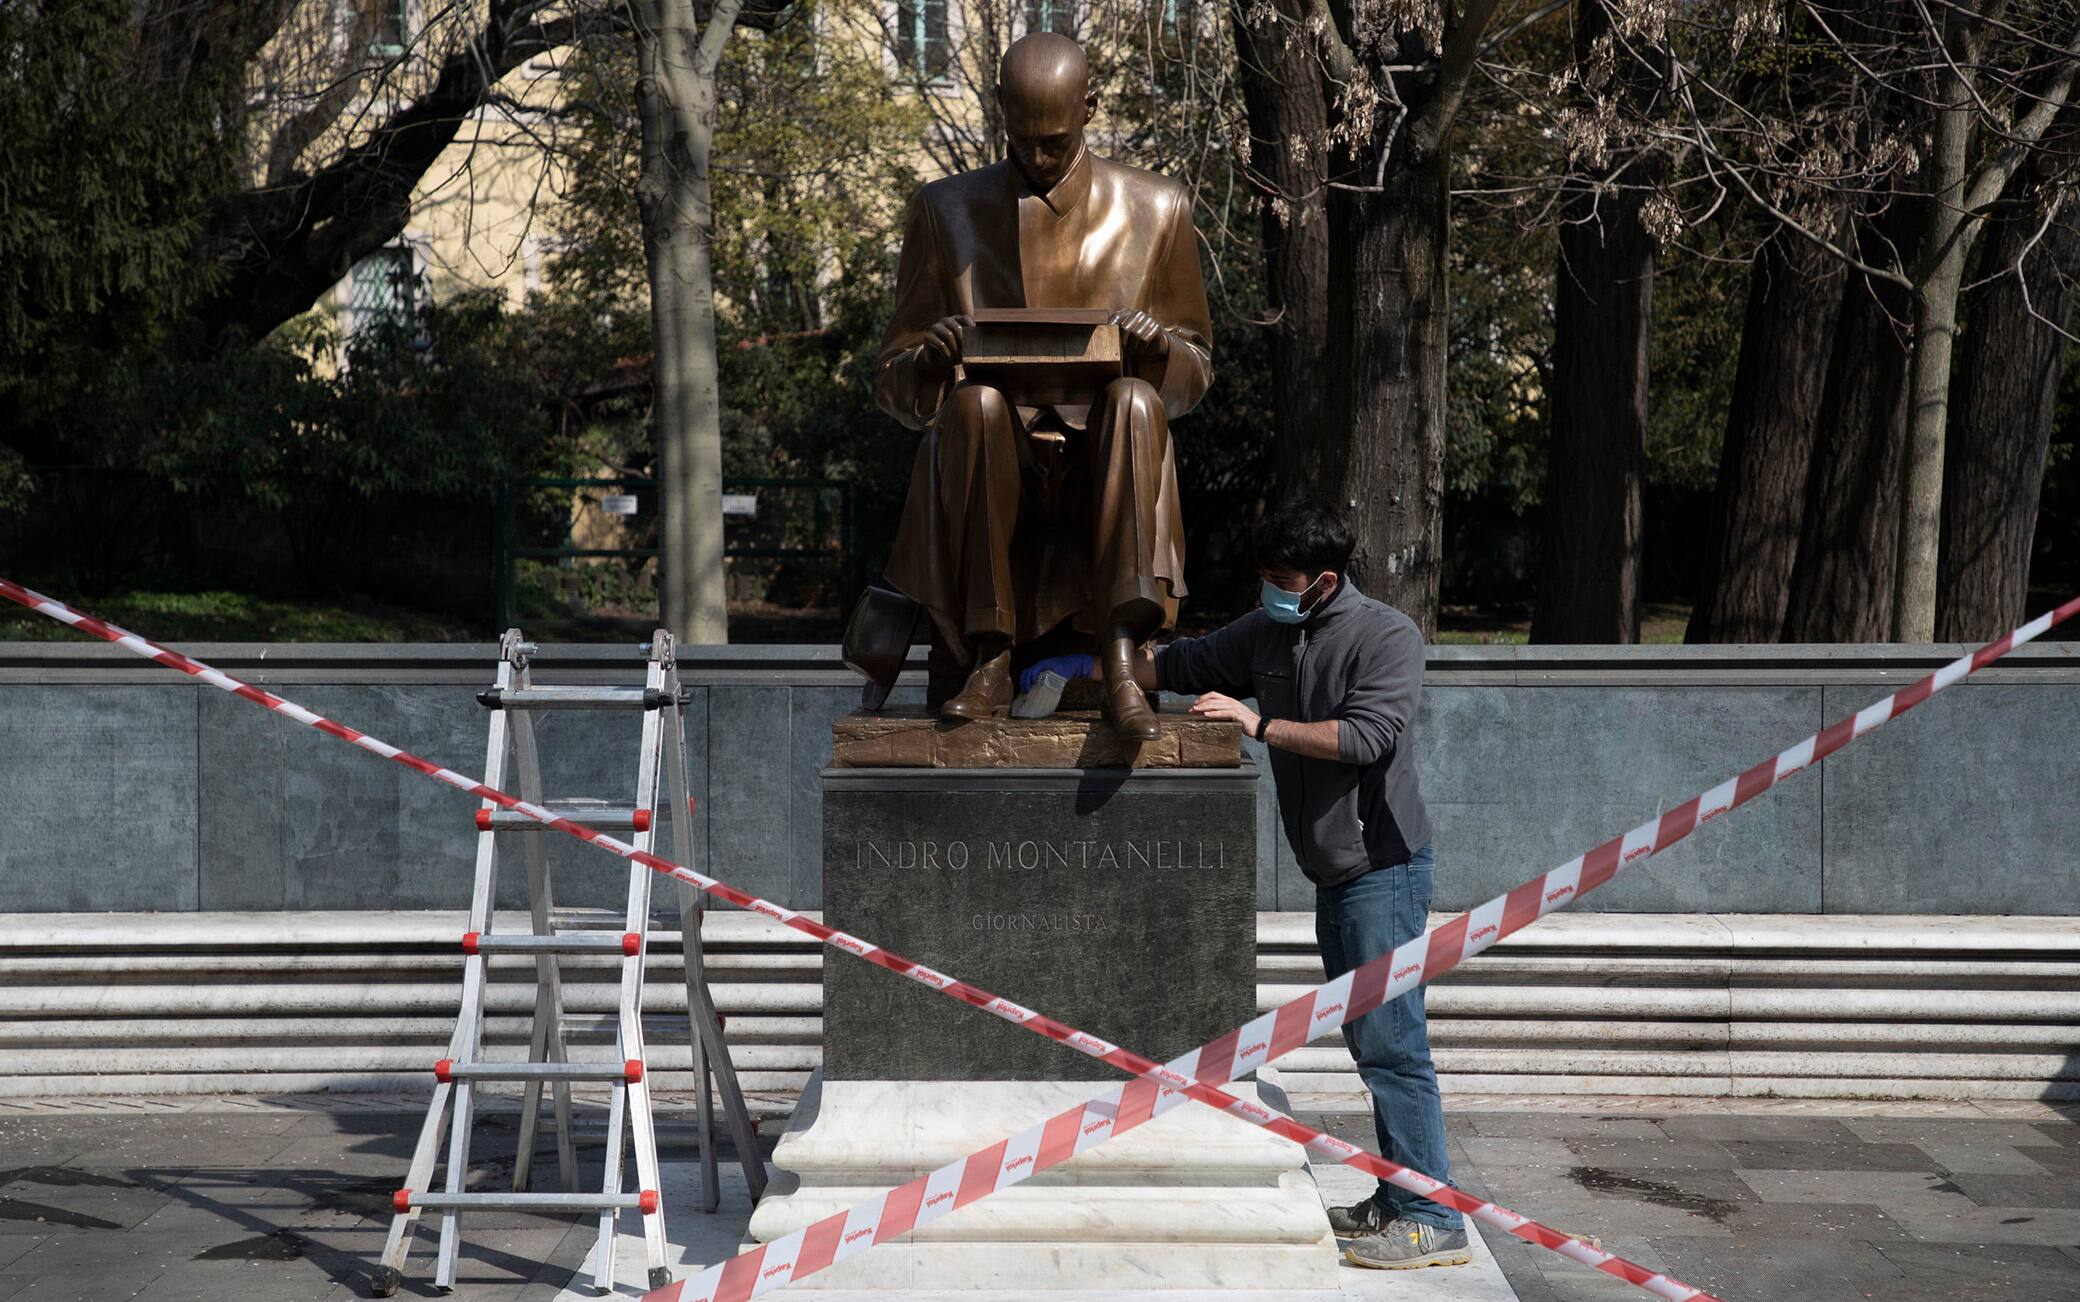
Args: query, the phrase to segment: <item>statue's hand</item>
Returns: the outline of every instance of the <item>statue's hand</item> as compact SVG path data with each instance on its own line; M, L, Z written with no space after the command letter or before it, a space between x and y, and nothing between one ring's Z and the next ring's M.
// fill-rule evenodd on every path
M1114 314L1111 322L1120 329L1124 343L1131 352L1143 358L1156 359L1168 356L1171 341L1168 332L1147 312L1137 309L1122 309Z
M972 317L961 314L941 318L926 329L923 344L923 360L934 367L949 371L960 361L962 353L962 328L975 325Z

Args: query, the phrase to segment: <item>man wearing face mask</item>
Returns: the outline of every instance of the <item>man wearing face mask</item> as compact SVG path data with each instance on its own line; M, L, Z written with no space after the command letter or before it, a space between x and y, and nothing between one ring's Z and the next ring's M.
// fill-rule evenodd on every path
M1362 594L1348 579L1354 536L1333 506L1305 497L1273 508L1258 525L1252 538L1262 581L1260 607L1206 637L1179 639L1137 666L1146 687L1198 695L1193 714L1235 722L1267 746L1284 829L1300 866L1317 888L1317 932L1327 977L1333 979L1423 934L1433 891L1432 831L1417 783L1413 731L1425 658L1420 630L1404 613ZM1344 1036L1372 1098L1380 1150L1392 1160L1443 1180L1450 1178L1441 1106L1427 1035L1421 987L1344 1026ZM1333 1229L1352 1240L1345 1255L1358 1265L1390 1269L1463 1264L1471 1259L1460 1213L1381 1181L1371 1199L1329 1212ZM1235 698L1254 695L1259 711Z

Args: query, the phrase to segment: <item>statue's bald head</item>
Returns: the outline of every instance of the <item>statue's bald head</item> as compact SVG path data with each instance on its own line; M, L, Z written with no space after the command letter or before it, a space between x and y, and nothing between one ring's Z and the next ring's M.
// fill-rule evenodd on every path
M1066 174L1081 152L1085 126L1095 111L1095 96L1089 89L1088 61L1082 48L1068 37L1040 31L1022 37L1008 48L999 67L998 99L1004 115L1008 146L1015 161L1038 190L1047 191Z
M1088 81L1088 61L1083 49L1073 39L1051 32L1035 32L1022 37L1008 48L1000 64L999 85L1007 106L1017 98L1047 99L1064 98L1078 102L1085 98Z

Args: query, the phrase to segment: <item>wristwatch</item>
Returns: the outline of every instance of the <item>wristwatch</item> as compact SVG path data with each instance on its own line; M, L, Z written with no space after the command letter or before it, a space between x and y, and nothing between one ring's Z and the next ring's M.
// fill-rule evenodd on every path
M1252 737L1260 742L1264 741L1270 720L1268 716L1261 715Z

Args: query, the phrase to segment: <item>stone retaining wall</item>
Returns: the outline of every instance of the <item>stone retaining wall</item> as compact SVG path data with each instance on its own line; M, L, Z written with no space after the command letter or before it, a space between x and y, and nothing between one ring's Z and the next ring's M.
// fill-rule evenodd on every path
M417 776L103 645L5 642L0 651L0 912L131 910L223 911L462 907L470 887L470 802ZM1446 647L1433 649L1415 742L1438 836L1438 908L1466 907L1641 821L1935 667L1952 649L1881 647ZM1626 875L1594 898L1601 911L1787 913L2080 914L2080 746L2080 644L2033 645ZM794 908L821 907L821 789L833 722L856 705L858 688L829 647L722 647L691 650L683 667L695 697L688 716L702 868ZM491 677L489 646L196 645L182 648L372 733L473 774L484 764L485 714L472 697ZM541 729L550 795L628 798L638 723L630 715L545 715ZM1257 909L1306 910L1313 894L1278 832L1268 777L1259 793ZM547 646L537 663L541 681L640 682L636 647ZM620 864L555 837L561 901L607 906L622 897ZM921 704L922 678L914 673L893 702ZM515 874L503 902L521 903Z

